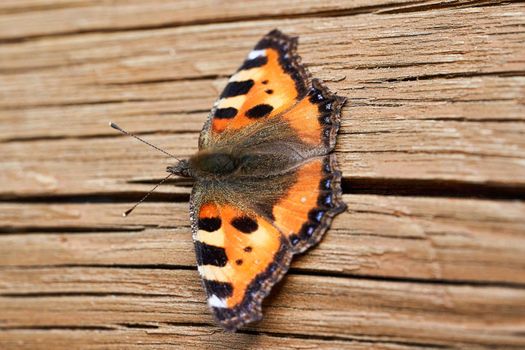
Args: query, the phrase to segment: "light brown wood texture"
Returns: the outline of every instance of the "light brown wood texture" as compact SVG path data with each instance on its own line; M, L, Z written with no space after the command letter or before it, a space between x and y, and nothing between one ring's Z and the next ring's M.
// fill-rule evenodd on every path
M484 1L253 1L241 4L221 1L58 0L0 1L0 349L429 349L524 349L525 339L525 6L522 2ZM337 218L319 246L294 259L289 273L264 303L265 319L234 334L224 332L213 323L196 270L188 216L189 181L176 179L159 189L127 219L120 215L162 178L170 159L107 127L111 120L182 158L196 151L198 134L210 108L231 74L256 41L273 27L300 37L299 52L310 71L347 100L336 152L343 172L343 191L348 210Z
M525 283L525 234L523 236L525 203L505 201L382 196L373 195L345 195L344 199L349 207L334 223L320 246L308 253L296 258L292 266L299 271L348 275L381 276L431 279L505 282L517 284ZM188 219L186 203L145 203L130 217L124 218L120 215L130 204L26 204L8 203L0 205L0 219L4 224L5 235L0 236L0 265L14 267L43 267L47 265L156 265L193 266L195 262Z

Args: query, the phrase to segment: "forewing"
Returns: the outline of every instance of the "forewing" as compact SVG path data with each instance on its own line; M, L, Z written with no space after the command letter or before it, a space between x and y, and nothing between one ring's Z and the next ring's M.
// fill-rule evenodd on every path
M308 75L300 62L300 58L296 53L297 39L285 35L277 30L273 30L261 39L235 74L231 76L224 90L215 104L201 134L200 147L204 148L227 129L239 129L265 118L270 118L278 115L289 109L307 94L309 82Z

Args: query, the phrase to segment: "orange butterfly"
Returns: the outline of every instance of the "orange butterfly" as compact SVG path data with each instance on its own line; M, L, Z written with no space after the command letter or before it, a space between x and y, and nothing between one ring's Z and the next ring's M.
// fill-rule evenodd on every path
M341 175L333 152L340 123L340 112L345 99L332 94L318 81L310 77L296 52L297 38L289 37L274 29L260 40L239 69L231 78L215 104L202 130L199 141L199 150L195 155L168 168L169 174L193 178L195 182L190 201L191 223L199 271L207 294L207 301L220 325L227 330L234 331L246 324L262 318L261 302L288 270L293 255L304 251L318 242L335 216L347 208L341 198ZM111 123L113 127L127 134L115 124Z
M227 330L235 330L244 325L262 318L261 305L263 299L287 271L293 255L304 251L318 242L335 216L347 208L341 199L341 174L337 167L334 149L340 122L340 110L346 99L332 94L315 79L311 79L296 52L297 38L289 37L274 29L260 40L239 69L231 78L213 108L200 136L198 154L167 169L176 175L189 176L195 179L190 206L191 221L199 271L208 297L208 303L219 323Z

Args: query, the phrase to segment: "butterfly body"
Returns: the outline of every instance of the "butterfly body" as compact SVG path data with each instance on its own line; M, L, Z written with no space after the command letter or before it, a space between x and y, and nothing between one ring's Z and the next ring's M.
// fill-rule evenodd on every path
M293 255L304 251L318 242L334 217L346 208L341 199L340 173L337 169L334 148L340 121L340 111L345 99L332 94L316 80L312 80L300 63L300 59L296 52L297 40L274 30L266 35L255 47L239 70L231 77L225 89L215 104L201 133L198 152L187 160L183 160L167 169L171 173L194 178L195 182L190 201L190 214L198 267L213 315L225 329L233 331L246 324L262 318L261 305L263 299L287 271Z

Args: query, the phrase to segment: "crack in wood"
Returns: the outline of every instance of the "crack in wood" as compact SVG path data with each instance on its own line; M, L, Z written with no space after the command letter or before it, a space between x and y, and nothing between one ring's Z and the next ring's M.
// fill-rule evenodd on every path
M112 331L117 330L117 328L108 326L97 326L85 325L81 326L75 325L30 325L26 326L22 325L16 326L4 326L0 325L0 330L35 330L50 331L57 330L78 331L82 330L97 331Z
M461 198L491 199L500 200L525 200L525 187L519 184L490 182L484 183L476 183L454 180L412 179L400 179L353 177L343 177L342 182L343 194L363 194L393 196L418 197ZM25 204L40 203L76 203L80 204L97 203L132 203L144 196L148 192L140 191L134 192L107 192L103 193L55 195L51 194L41 195L18 195L0 194L0 202ZM153 192L148 199L149 202L177 202L184 203L189 201L189 193L171 193ZM189 189L192 185L191 180L185 179L178 180L176 179L167 183ZM130 180L129 184L158 184L159 179ZM17 229L3 226L0 232L10 232Z
M521 70L516 70L514 71L499 71L487 72L469 71L453 73L448 73L426 74L410 76L394 78L382 79L377 81L393 83L394 82L421 81L419 80L449 79L468 78L491 76L506 78L511 77L525 77L525 71Z
M391 9L387 9L380 11L380 14L395 14L426 11L437 10L451 8L456 8L483 7L489 7L512 3L518 3L523 1L521 0L486 0L460 1L454 0L443 3L433 3L420 5L408 6L401 6L397 8Z
M125 137L125 135L116 134L110 130L108 133L93 134L87 135L56 135L52 136L48 135L44 135L21 137L6 138L0 139L0 143L27 142L52 141L63 140L82 140L99 139L121 137ZM198 131L182 130L164 131L160 130L158 131L150 131L134 132L134 134L138 136L156 135L194 135ZM209 110L194 110L192 111L178 111L170 112L171 115L176 114L209 113ZM160 115L165 113L159 113Z
M130 226L114 227L116 226L100 227L70 226L0 226L0 235L4 236L9 235L15 235L28 233L33 234L42 234L51 233L55 234L60 233L74 234L91 233L124 233L143 232L147 225L141 225L140 227Z
M165 101L165 99L158 99L134 98L129 98L125 99L112 99L95 101L69 102L47 103L27 104L23 105L3 106L2 105L1 110L7 111L14 110L23 110L28 108L26 107L35 108L58 107L75 107L82 106L101 105L105 105L117 103L140 102L146 102Z
M210 24L220 24L233 23L243 21L251 21L258 22L271 20L288 19L292 19L308 17L332 17L353 16L377 11L383 8L389 8L399 6L395 4L382 4L380 5L364 6L351 9L341 9L333 11L311 11L313 12L304 11L299 13L275 14L256 14L244 16L236 16L220 18L200 19L176 22L177 21L158 24L130 26L118 28L106 27L102 27L80 30L69 30L59 31L54 33L30 35L10 38L4 38L0 39L0 44L15 44L44 39L50 39L60 37L75 36L91 34L114 33L136 31L147 31L164 29L169 28L199 26ZM419 1L413 1L414 5Z
M164 270L177 270L190 271L197 270L196 266L190 265L162 264L51 264L49 265L35 265L13 266L0 266L0 270L20 269L24 270L37 269L62 268L96 268L119 269L141 269Z
M341 185L344 194L382 195L387 196L419 197L456 198L466 198L504 200L525 200L525 186L509 183L473 183L465 181L447 180L405 179L355 178L343 177ZM97 203L132 203L143 197L148 192L140 191L134 192L115 192L86 194L42 195L18 195L0 194L0 203L17 203L21 204L54 203L86 204ZM116 232L137 231L142 229L128 228L122 229L111 227L107 228L95 227L91 228L70 226L69 227L37 226L0 226L0 233L51 232L104 232L111 231ZM171 193L153 192L147 202L175 203L185 203L189 201L189 193ZM192 183L186 179L170 182L170 184L187 188L191 187ZM130 183L141 184L149 184L158 183L159 179L129 181Z
M18 195L0 194L0 202L17 203L27 204L34 203L75 203L79 204L100 203L133 203L143 197L147 192L141 191L129 192L112 192L81 194L73 194L55 195L51 194L39 195ZM189 193L171 193L153 192L148 198L148 202L189 202Z
M387 339L373 339L368 336L356 337L355 333L350 337L334 336L336 335L329 336L292 333L284 333L268 331L260 331L248 329L242 329L237 332L242 334L259 335L263 335L286 338L305 339L314 339L328 341L332 341L355 342L369 344L384 344L401 345L411 347L419 347L424 346L429 349L452 349L454 348L447 345L436 344L421 342L406 342Z
M516 289L525 289L525 284L512 282L486 281L464 280L455 280L438 278L434 279L407 277L398 277L388 276L357 274L341 273L328 270L315 270L303 268L299 269L291 267L288 273L294 275L317 276L358 280L377 281L400 283L409 283L431 285L456 286L462 286L486 288L494 287Z
M346 177L342 179L343 194L369 194L391 196L428 197L453 198L469 198L484 199L507 200L525 200L525 187L518 184L506 183L495 183L491 182L483 183L474 183L463 181L449 180L401 179L359 178Z
M118 323L116 324L125 328L132 329L159 329L160 327L161 326L151 324L135 323Z
M228 79L231 75L210 74L208 75L204 75L190 76L177 78L155 79L147 79L134 81L118 82L108 83L104 83L101 85L112 86L117 86L140 85L158 84L178 82L197 81L205 81L223 79Z
M476 123L514 123L525 122L525 118L491 118L475 119L464 117L424 117L422 118L413 118L412 120L430 121L445 122L451 122L451 121L455 122Z
M347 280L356 280L385 282L442 286L463 286L475 288L502 288L522 290L525 289L525 283L497 281L486 281L459 279L429 278L402 277L360 274L356 274L327 270L291 267L286 275L293 276L328 277L336 279ZM129 270L157 270L180 271L197 271L196 265L145 264L116 264L112 265L104 264L55 264L50 265L1 266L0 270L46 270L50 268L65 269L77 268L80 269L91 268ZM65 292L55 291L53 292L34 292L12 293L0 293L0 296L18 298L44 297L79 296L96 296L105 297L115 295L127 296L156 297L170 297L175 295L169 294L154 293L150 294L146 293L113 292Z
M76 292L55 291L51 292L38 292L16 293L0 293L0 297L13 298L37 298L60 297L82 297L86 296L103 297L125 296L150 298L158 298L173 297L173 294L149 293L142 293L120 292Z

